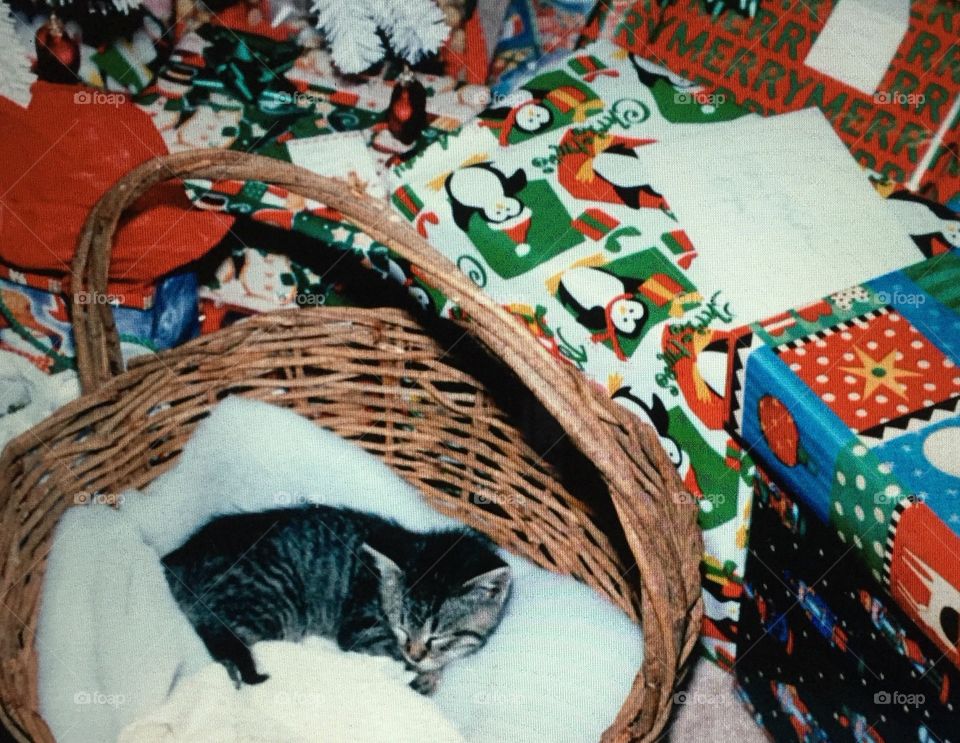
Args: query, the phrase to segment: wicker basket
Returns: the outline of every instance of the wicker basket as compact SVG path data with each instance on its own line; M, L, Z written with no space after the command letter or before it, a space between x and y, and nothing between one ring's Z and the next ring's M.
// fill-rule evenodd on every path
M594 466L609 490L578 498L563 489L554 470L538 457L475 376L452 365L444 348L412 315L397 309L314 308L261 315L155 356L139 359L124 373L110 307L97 303L73 305L78 364L85 395L9 444L0 460L2 575L0 579L0 696L2 721L18 741L54 741L38 711L35 631L46 557L58 519L69 506L85 502L84 493L112 493L146 484L172 465L197 423L226 395L239 394L290 408L370 450L416 487L438 509L486 533L503 546L551 570L574 576L605 596L643 626L645 657L630 694L603 741L646 741L658 738L668 724L673 690L696 642L702 611L699 576L702 545L694 507L652 430L612 401L572 368L556 362L520 323L483 294L388 207L346 184L274 160L229 151L204 151L165 156L144 164L119 181L93 209L79 241L72 277L74 293L105 289L112 236L122 211L156 182L181 177L264 181L328 205L417 266L421 276L456 302L465 314L461 326L502 362L564 428L569 440ZM615 515L611 522L598 518L598 503ZM506 498L470 497L492 489Z

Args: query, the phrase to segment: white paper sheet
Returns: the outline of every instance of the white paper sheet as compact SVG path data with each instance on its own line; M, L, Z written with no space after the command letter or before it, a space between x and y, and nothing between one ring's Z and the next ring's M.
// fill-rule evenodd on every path
M824 27L811 48L805 60L806 65L855 88L868 95L873 95L891 63L908 29L909 21L909 0L840 0L831 13Z
M782 116L704 127L696 134L664 142L659 149L658 178L671 207L698 251L691 267L691 278L700 286L722 286L724 298L729 301L739 323L755 321L916 261L919 256L913 242L886 206L819 110L810 109Z

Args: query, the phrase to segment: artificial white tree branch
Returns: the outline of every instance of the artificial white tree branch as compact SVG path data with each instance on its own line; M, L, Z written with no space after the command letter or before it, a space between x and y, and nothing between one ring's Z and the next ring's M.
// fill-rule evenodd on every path
M385 52L378 30L383 32L392 50L399 56L413 63L438 50L450 31L444 20L444 15L434 0L352 0L348 3L341 0L313 0L311 11L317 15L317 26L323 30L334 62L345 73L359 73L381 60Z
M31 52L16 29L12 12L4 0L0 0L0 72L0 96L7 97L25 108L30 102L30 88L36 78L31 69Z

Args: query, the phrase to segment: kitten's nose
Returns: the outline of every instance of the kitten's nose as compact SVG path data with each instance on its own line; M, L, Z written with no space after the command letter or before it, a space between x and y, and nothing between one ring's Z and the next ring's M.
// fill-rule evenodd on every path
M415 663L421 661L427 654L427 647L423 642L410 640L405 645L405 653L410 660Z

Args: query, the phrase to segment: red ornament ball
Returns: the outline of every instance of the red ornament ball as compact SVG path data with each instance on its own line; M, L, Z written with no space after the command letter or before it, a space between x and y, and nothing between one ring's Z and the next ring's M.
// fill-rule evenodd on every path
M37 58L35 71L39 79L54 83L77 83L79 79L78 74L80 67L80 52L79 43L67 33L61 20L56 15L52 15L35 33L35 46Z
M409 145L416 141L426 127L426 100L427 96L425 87L407 70L399 76L393 89L389 106L387 112L387 121L388 129L395 138L404 144Z

